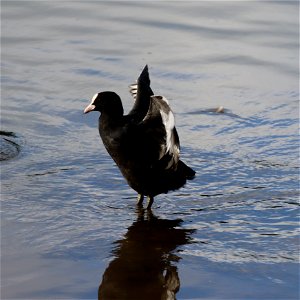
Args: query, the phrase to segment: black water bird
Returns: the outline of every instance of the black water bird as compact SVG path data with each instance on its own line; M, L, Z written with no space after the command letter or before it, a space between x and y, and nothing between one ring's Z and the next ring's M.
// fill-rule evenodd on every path
M99 111L101 114L99 118L99 132L106 149L117 165L130 186L138 193L138 205L142 205L144 196L148 196L148 204L147 208L150 209L156 195L181 188L187 181L194 178L195 172L179 159L180 147L179 138L175 127L174 116L166 98L162 96L155 96L151 88L147 64L138 79L136 84L130 85L130 91L135 101L133 108L128 115L124 115L123 107L120 97L115 93L110 91L106 91L95 94L90 104L85 108L84 113L92 111Z

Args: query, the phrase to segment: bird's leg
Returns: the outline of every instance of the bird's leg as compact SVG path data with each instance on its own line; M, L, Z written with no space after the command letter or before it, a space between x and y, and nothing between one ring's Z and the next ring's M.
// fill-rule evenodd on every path
M151 210L151 207L153 203L154 199L154 197L152 196L148 196L147 199L148 199L147 210Z
M138 194L137 202L137 206L142 206L143 205L144 195L142 194Z

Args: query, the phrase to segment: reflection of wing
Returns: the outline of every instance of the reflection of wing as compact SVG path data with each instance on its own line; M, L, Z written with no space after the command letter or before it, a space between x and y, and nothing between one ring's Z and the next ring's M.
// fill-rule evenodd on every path
M164 300L176 300L176 294L179 290L180 286L180 281L177 270L177 267L169 265L166 269L166 274L164 277L164 285L165 289L162 295L161 299Z
M149 108L147 113L143 120L142 119L141 125L147 133L147 137L155 139L155 143L159 145L159 149L156 157L158 157L160 165L165 169L176 169L179 160L180 146L179 139L175 125L175 121L173 113L169 106L167 99L161 96L151 96Z

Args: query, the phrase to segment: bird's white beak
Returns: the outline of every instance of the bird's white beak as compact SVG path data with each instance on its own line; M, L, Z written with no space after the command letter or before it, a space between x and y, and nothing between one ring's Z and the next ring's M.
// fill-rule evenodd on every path
M89 104L84 110L84 114L89 113L89 112L94 110L95 109L95 105L91 104Z

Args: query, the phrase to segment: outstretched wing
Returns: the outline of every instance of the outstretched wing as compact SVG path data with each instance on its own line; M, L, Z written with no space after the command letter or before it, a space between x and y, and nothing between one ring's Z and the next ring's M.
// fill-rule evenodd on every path
M150 79L149 77L148 66L146 65L140 75L138 79L136 84L133 84L128 87L130 87L130 91L135 101L134 105L132 109L129 113L130 116L134 117L134 119L138 122L142 121L143 119L146 115L148 111L150 102L150 98L153 94L153 92L150 86Z
M175 125L175 121L173 113L170 107L166 98L161 96L150 96L150 103L148 111L141 123L143 129L146 134L145 138L147 139L146 143L151 151L156 153L151 153L151 156L156 158L155 163L158 163L162 168L167 169L176 169L179 160L180 146L179 139ZM156 148L151 147L151 144L159 146Z

